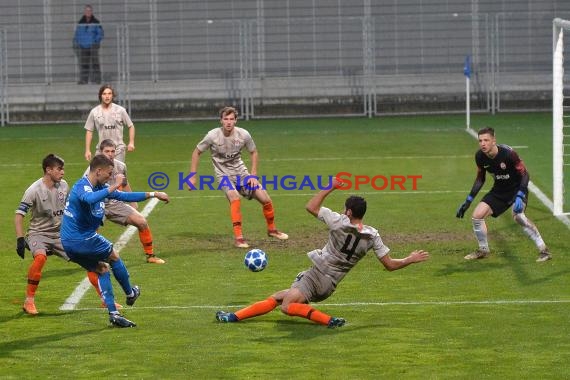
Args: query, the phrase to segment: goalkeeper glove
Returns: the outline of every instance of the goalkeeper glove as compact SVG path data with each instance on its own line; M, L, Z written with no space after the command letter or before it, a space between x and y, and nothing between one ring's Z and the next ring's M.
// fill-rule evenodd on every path
M19 256L23 259L24 259L25 250L26 246L25 238L23 237L18 237L17 240L17 244L16 251Z
M518 191L517 195L516 196L513 208L513 212L517 214L522 213L524 210L525 205L524 203L525 193L522 191Z
M470 195L469 195L463 203L458 209L456 215L457 218L463 218L465 213L470 206L474 198Z

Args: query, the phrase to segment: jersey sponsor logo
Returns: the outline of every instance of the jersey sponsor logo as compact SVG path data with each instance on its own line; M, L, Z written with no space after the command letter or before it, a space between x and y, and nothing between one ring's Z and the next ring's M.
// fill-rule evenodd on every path
M498 180L507 180L511 177L510 176L509 174L506 174L502 175L495 175L495 179Z
M114 125L106 125L102 128L109 130L112 129L116 129L116 126Z
M52 213L54 217L61 216L63 215L64 211L60 209L61 210L58 210L52 211Z
M84 191L87 192L93 192L92 188L90 186L86 185L84 185Z

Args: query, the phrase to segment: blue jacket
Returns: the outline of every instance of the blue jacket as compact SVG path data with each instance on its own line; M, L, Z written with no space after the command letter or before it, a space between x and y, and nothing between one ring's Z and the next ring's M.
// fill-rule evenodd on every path
M102 40L104 36L103 28L101 26L98 20L93 16L88 22L84 15L80 20L77 26L75 31L74 42L75 45L81 48L90 48L94 45L99 45Z

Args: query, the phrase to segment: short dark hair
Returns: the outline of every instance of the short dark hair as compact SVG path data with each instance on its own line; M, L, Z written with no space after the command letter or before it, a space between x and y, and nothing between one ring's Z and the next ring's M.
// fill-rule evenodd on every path
M233 107L229 106L225 106L227 107L223 107L219 112L220 119L229 114L234 114L234 115L236 119L238 118L238 114L237 110Z
M478 132L478 136L482 135L483 134L488 134L494 137L495 136L495 132L493 128L489 127L483 127L485 128L481 128Z
M113 95L113 100L117 95L117 94L114 89L110 84L103 84L100 88L98 92L98 98L101 103L102 99L102 95L103 93L106 89L110 89L111 90Z
M101 152L104 148L108 147L111 147L116 148L116 146L115 142L111 139L105 139L99 143L99 149Z
M89 168L90 166L90 172L92 172L99 168L106 168L110 166L114 167L114 162L102 154L99 154L94 156L90 163Z
M367 206L366 200L359 196L351 196L346 199L345 204L345 209L351 210L352 216L359 219L363 218L366 212Z
M60 157L54 154L49 153L43 160L42 163L43 172L46 173L47 168L60 167L64 168L64 160Z

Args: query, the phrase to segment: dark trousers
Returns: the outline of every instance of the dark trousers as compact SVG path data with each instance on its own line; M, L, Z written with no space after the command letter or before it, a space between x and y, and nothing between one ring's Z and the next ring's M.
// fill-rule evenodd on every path
M99 84L101 81L101 74L99 60L99 47L84 48L80 48L79 54L80 76L80 83L87 83L89 82Z

